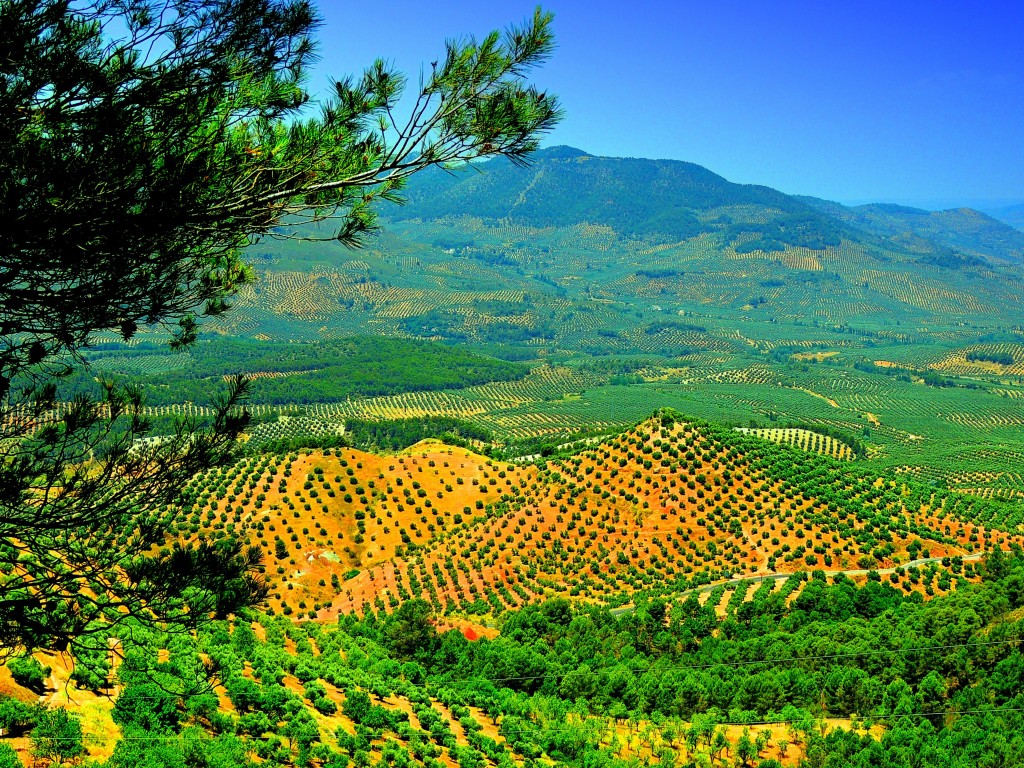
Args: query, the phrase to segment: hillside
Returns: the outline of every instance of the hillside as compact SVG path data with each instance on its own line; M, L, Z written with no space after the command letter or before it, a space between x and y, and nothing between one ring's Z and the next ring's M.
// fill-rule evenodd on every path
M695 595L668 604L654 599L621 612L556 598L507 613L498 633L453 630L411 600L395 612L304 623L262 614L214 622L195 635L164 635L125 625L110 654L87 660L43 652L0 669L0 757L31 765L30 749L80 751L103 768L206 766L213 768L272 766L448 768L532 768L545 765L596 766L736 764L772 768L818 765L828 768L962 767L965 759L1014 766L1022 745L1021 591L1024 563L1018 555L990 556L957 591L926 601L878 579L859 585L841 575L799 574L774 591L765 583L718 606ZM54 729L63 711L77 728ZM43 699L49 715L33 703Z
M793 573L816 569L864 578L870 569L911 591L944 592L970 572L974 554L995 546L1022 543L1020 506L959 497L894 476L879 476L854 465L701 422L678 421L668 414L537 465L513 465L439 443L422 443L396 455L376 455L352 449L252 457L227 472L197 478L188 491L195 504L187 532L213 525L224 531L236 527L264 548L273 610L324 619L374 608L392 610L410 597L427 599L437 612L497 615L556 594L615 604L639 595L664 595L721 582L719 598L768 575L780 583ZM907 563L919 563L910 576Z
M973 209L965 208L932 211L891 204L873 204L850 207L814 198L800 197L808 204L836 219L873 236L878 243L921 254L921 262L950 269L983 265L989 259L1016 264L1024 263L1024 239L1019 231L994 217Z
M515 768L714 764L723 759L761 768L904 766L926 753L929 767L962 768L964 755L1001 756L1010 766L1021 749L1023 535L1021 506L965 497L823 454L842 452L823 435L805 430L759 434L662 413L625 431L579 441L531 463L512 464L433 440L396 453L371 453L351 448L254 453L233 466L198 476L185 490L186 506L174 529L181 538L240 535L262 546L271 593L265 609L211 622L196 632L159 633L126 619L89 645L12 657L0 671L0 757L13 767L86 757L102 768L257 768Z
M758 220L757 211L768 210L801 223L801 231L786 231L791 245L811 245L811 241L798 239L802 234L823 239L830 222L799 200L764 186L734 184L696 164L674 161L597 157L569 147L557 147L537 152L525 170L502 160L481 165L479 173L431 173L416 181L409 191L407 205L397 212L394 218L431 220L449 217L462 210L485 220L507 220L510 224L534 228L569 227L586 223L611 227L618 235L631 238L651 236L674 242Z
M526 170L498 160L481 166L479 172L424 174L409 191L408 203L392 216L397 220L435 220L467 213L478 218L540 229L588 224L608 225L622 238L662 237L669 243L706 234L719 234L724 246L746 241L739 251L749 251L751 240L768 252L801 247L817 250L847 240L910 253L934 253L951 248L968 255L983 255L1019 265L1024 261L1024 238L1019 231L979 211L960 209L932 212L884 203L851 207L810 197L787 195L765 186L735 184L698 165L679 161L597 157L566 146L540 150Z
M572 351L657 352L632 335L666 314L695 316L689 325L702 328L753 320L791 326L854 327L861 334L904 325L929 327L929 334L967 324L982 329L1022 323L1018 299L1024 282L1024 233L978 212L965 209L933 212L882 204L849 208L830 202L787 195L767 187L734 184L697 165L682 162L596 157L568 147L539 151L528 169L495 160L474 171L425 173L408 188L406 205L385 210L385 235L357 255L327 244L262 243L252 249L262 283L242 295L227 331L324 335L361 328L373 332Z
M88 358L95 368L78 382L93 387L95 374L141 377L155 416L193 411L211 402L228 367L256 376L252 402L265 434L337 434L356 422L418 418L455 419L511 455L527 441L566 442L573 435L627 426L660 407L755 429L814 426L866 443L861 461L971 493L1008 497L1024 495L1021 400L1024 396L1024 234L972 210L930 212L888 205L850 207L755 186L734 184L699 166L678 162L596 157L571 148L551 148L525 170L498 161L464 173L425 175L408 188L409 205L384 209L383 232L360 251L346 251L336 243L266 239L248 251L258 279L242 289L231 312L207 324L214 341L188 355L166 355L159 332L142 333L129 347L110 334ZM331 237L327 227L303 234Z
M1024 58L1004 8L804 7L777 4L558 7L482 33L496 6L258 0L0 1L0 222L0 768L1024 768L1024 204L1013 115L1024 94ZM542 142L573 134L615 152L690 153L744 180L773 179L789 191L732 180L690 161L600 155ZM887 200L981 204L933 211L858 198L856 206L796 193L799 180L851 197L873 187ZM421 59L421 43L454 20L454 35ZM345 74L372 47L386 56Z

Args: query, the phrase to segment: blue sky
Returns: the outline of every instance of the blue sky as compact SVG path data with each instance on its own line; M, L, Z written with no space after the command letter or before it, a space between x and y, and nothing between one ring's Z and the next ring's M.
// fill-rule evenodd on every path
M532 79L543 88L559 94L568 115L545 144L569 144L596 154L679 159L699 163L733 181L765 184L789 192L851 202L882 200L937 207L967 204L995 207L1024 199L1024 0L959 2L904 0L849 2L811 2L728 0L689 2L551 0L543 6L555 12L559 50ZM310 86L325 86L330 75L357 71L380 55L412 74L443 50L443 39L468 33L479 35L529 16L536 3L513 0L502 2L383 0L366 3L320 0L322 58Z

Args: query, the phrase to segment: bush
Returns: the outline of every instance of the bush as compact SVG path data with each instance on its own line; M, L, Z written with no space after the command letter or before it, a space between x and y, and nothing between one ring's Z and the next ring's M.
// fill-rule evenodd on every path
M24 768L23 764L12 747L6 744L0 744L0 768Z
M46 681L51 673L51 667L45 667L32 656L20 656L10 660L7 665L16 683L32 690L37 693L41 693L45 688Z
M326 716L329 716L335 714L337 710L337 705L331 699L324 697L319 697L311 700L313 707L320 713Z

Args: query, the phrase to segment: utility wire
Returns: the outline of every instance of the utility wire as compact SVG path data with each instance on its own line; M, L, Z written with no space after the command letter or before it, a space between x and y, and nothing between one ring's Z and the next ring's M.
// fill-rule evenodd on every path
M1006 640L971 643L962 643L899 649L879 649L833 654L789 657L778 659L762 659L714 662L697 665L668 665L664 666L650 665L641 669L629 669L635 673L652 671L659 672L677 670L697 670L725 666L748 666L762 664L776 664L890 654L895 655L968 647L996 646L1022 642L1020 637ZM552 678L561 679L573 673L567 672L559 675L514 676L495 678L482 677L460 678L464 681L481 680L493 682L502 682L523 681ZM602 670L592 670L595 675L607 669Z
M977 714L989 714L999 712L1024 712L1024 707L994 707L996 708L961 710L944 710L921 713L910 713L902 714L892 713L876 715L860 715L859 720L894 720L906 717L918 717L951 716ZM809 718L794 719L785 720L741 721L715 721L708 724L714 726L761 726L780 725L804 722ZM544 729L541 725L535 730L540 730L544 733L578 732L578 729L572 728ZM537 732L525 729L505 731L509 733L524 734ZM826 717L819 718L811 716L810 720L830 719ZM839 717L835 719L853 719L845 717Z
M1024 712L1024 707L993 707L995 708L960 710L943 710L928 712L899 714L895 713L868 715L861 716L860 720L894 720L906 717L923 718L941 716L959 716L977 714L990 714L1002 712ZM82 740L103 743L114 741L174 741L183 739L185 735L122 736L86 734ZM807 721L808 718L753 721L716 721L708 724L712 726L761 726L784 725ZM567 728L544 728L541 724L534 729L512 729L502 732L499 725L499 736L505 733L521 735L525 734L578 733L586 726L586 722L581 722L579 727ZM811 716L809 720L816 721L822 719ZM59 737L53 741L62 741Z
M969 643L959 643L898 649L880 649L821 655L788 657L779 659L755 659L736 661L725 661L694 665L675 664L662 666L652 665L639 669L627 668L632 673L659 672L686 670L701 670L719 667L739 667L766 664L782 664L786 663L884 655L908 655L913 653L966 648L999 646L1022 643L1022 638L1010 638L1010 639ZM554 679L561 680L579 670L573 670L559 674L547 674L523 676L491 677L482 674L466 677L445 677L438 681L443 684L477 682L506 682ZM201 695L219 695L214 690L207 693L176 697L188 699ZM590 671L596 676L609 671L613 666ZM136 699L162 699L168 697L152 696L132 696ZM169 697L175 696L169 693Z

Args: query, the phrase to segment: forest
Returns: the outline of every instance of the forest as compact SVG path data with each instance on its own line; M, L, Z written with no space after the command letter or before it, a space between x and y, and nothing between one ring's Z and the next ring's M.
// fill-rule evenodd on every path
M993 552L979 569L980 581L926 602L916 592L906 596L876 576L863 585L816 571L793 576L807 585L791 603L788 589L761 589L722 616L696 598L649 601L619 611L557 598L507 613L496 636L467 639L467 633L437 625L424 601L408 600L392 613L340 616L333 625L255 614L213 623L196 635L160 634L129 626L121 633L125 659L116 670L117 695L110 713L115 732L105 737L86 731L63 711L0 698L0 725L7 734L28 735L35 750L75 758L105 738L115 743L104 768L144 766L411 766L477 768L484 766L733 766L843 768L1010 766L1024 761L1024 656L1020 649L1024 600L1024 551ZM78 659L77 682L81 688L109 693L106 655ZM25 659L11 664L20 683L30 686L49 671ZM0 739L0 765L10 766L10 749Z
M244 370L251 379L249 402L254 404L295 405L338 401L350 397L368 397L406 392L443 390L521 378L528 372L525 366L476 354L467 350L425 341L358 336L317 342L271 342L237 339L209 339L197 343L186 352L170 354L164 345L149 343L131 349L122 344L100 344L87 353L91 369L82 368L61 383L61 395L68 398L83 391L94 392L96 372L115 378L133 374L132 381L143 390L147 405L160 406L189 402L210 404L223 394L225 378Z

